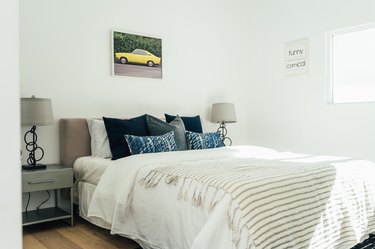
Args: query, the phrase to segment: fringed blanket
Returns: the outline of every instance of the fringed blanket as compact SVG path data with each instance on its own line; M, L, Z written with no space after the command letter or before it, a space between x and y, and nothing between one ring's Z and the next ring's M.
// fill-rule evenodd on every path
M339 162L335 164L321 163L300 163L275 160L241 159L224 159L222 160L204 160L182 163L175 163L155 168L139 181L144 188L153 188L161 184L166 184L180 189L176 197L180 200L190 200L192 205L210 210L226 195L230 196L231 204L228 208L228 224L233 232L233 241L234 249L238 246L241 237L244 233L247 240L248 248L262 249L267 248L314 248L318 249L327 248L341 248L350 241L355 244L363 235L375 230L375 198L374 187L365 172L351 168Z

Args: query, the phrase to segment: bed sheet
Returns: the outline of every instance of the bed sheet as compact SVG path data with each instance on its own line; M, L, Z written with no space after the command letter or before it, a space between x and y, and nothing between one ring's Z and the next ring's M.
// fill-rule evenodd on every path
M74 175L76 182L83 181L96 185L97 185L101 177L105 171L111 164L111 159L106 158L102 158L89 156L84 156L86 157L81 157L76 160L73 165L74 173Z

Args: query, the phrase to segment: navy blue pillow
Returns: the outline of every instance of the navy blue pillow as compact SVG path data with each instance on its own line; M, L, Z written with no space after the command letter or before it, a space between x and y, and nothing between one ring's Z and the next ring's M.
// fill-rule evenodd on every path
M130 119L125 119L127 120L120 119L103 117L104 122L108 137L112 154L112 160L114 160L131 155L129 149L128 145L125 139L124 135L127 134L139 136L145 136L149 135L147 126L146 121L146 115L141 116Z
M225 146L221 138L221 132L219 131L215 132L203 133L198 133L186 131L186 139L190 149L192 150L216 148Z
M197 116L191 117L184 117L180 116L184 124L186 130L189 131L193 132L202 133L203 131L201 123L200 117L198 114ZM165 114L166 122L169 123L173 121L176 117L176 116Z
M174 132L172 131L163 135L157 136L143 136L125 135L125 138L129 146L130 152L133 156L135 154L152 153L164 152L173 151L177 151L177 147L174 136Z

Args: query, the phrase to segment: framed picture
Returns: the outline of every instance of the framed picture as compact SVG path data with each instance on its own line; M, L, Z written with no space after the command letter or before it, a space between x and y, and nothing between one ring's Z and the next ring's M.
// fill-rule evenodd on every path
M286 42L285 47L285 72L287 76L306 74L308 73L309 66L308 39L307 38L294 41Z
M162 79L162 39L135 34L126 33L118 31L112 31L112 44L113 48L112 61L112 70L114 76L129 76Z

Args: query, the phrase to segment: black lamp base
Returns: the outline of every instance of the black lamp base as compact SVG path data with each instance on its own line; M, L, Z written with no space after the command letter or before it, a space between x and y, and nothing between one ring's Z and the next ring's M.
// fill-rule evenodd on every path
M41 164L38 164L34 165L22 165L22 169L25 170L37 170L46 169L46 165Z
M26 144L26 149L29 153L29 157L27 159L27 165L22 165L22 169L25 170L41 170L46 169L46 165L42 164L37 164L36 162L41 160L43 158L44 154L44 150L36 144L37 140L36 127L35 125L30 129L31 130L26 132L24 136L24 140ZM40 151L40 155L39 159L35 159L35 152L39 150ZM28 138L31 138L31 141L28 141Z
M227 135L227 131L225 122L221 122L219 128L216 130L221 132L221 138L225 146L230 146L232 145L232 141L229 137L225 136ZM229 145L226 144L225 141L229 141Z

